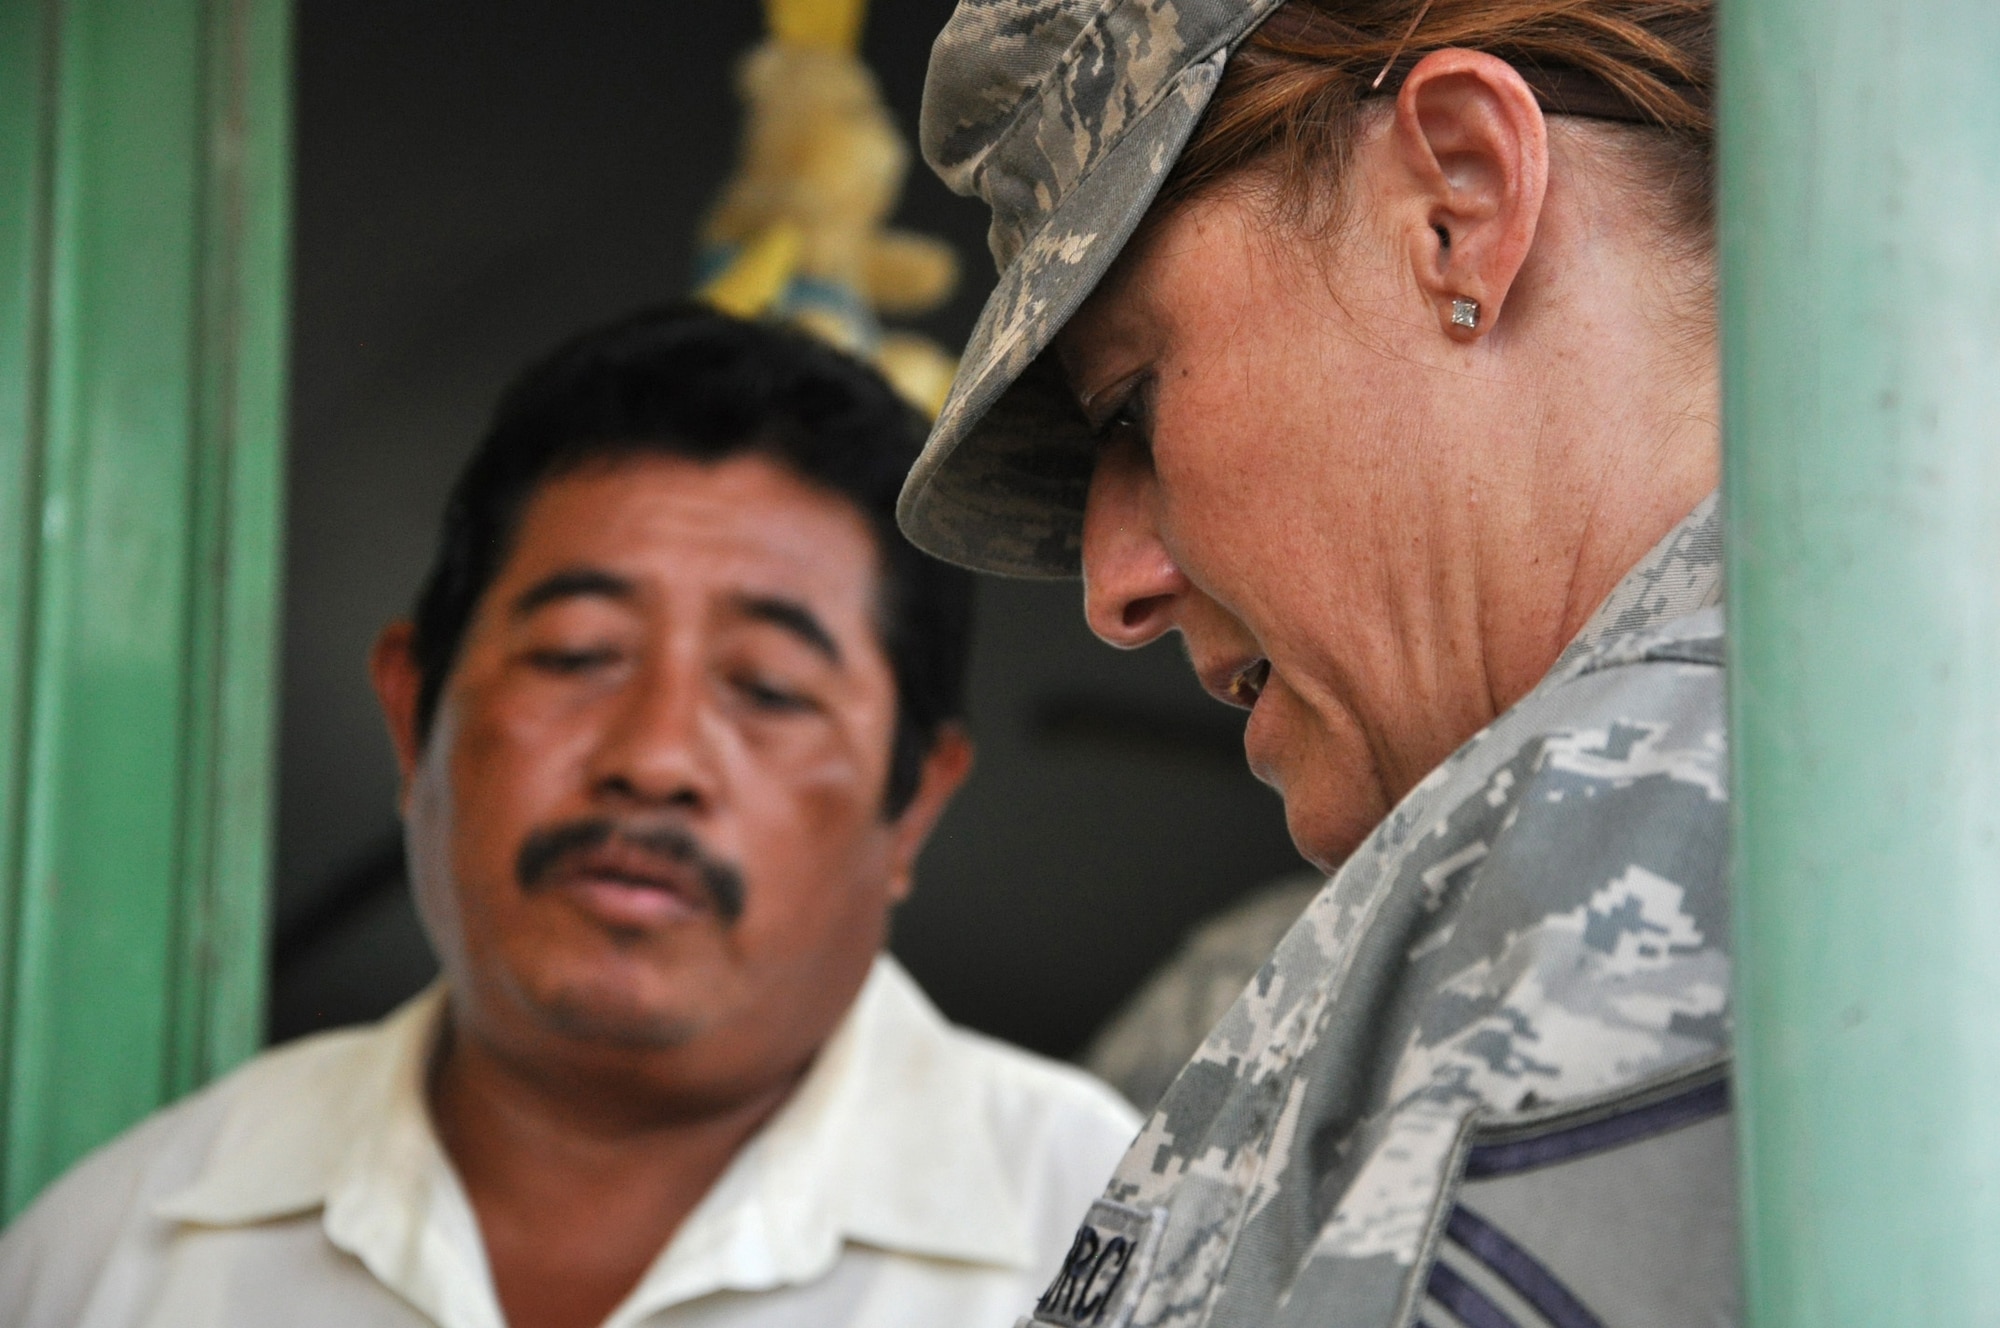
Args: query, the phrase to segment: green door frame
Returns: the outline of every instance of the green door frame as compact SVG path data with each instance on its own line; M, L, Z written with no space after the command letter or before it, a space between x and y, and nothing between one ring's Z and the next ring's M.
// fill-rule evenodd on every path
M281 517L289 168L290 11L284 0L0 0L0 744L0 1212L13 1215L72 1160L152 1109L253 1053L261 1035Z
M1763 1328L1989 1323L2000 1310L2000 503L2000 8L1990 0L1724 0L1721 183L1737 955L1738 1073L1749 1322Z

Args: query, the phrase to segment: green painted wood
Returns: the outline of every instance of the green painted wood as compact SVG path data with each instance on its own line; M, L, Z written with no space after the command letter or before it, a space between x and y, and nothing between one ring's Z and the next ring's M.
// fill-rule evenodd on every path
M6 744L0 766L0 1127L11 1082L9 1063L22 896L17 887L22 850L35 579L44 373L44 310L46 302L50 40L46 16L40 6L0 0L0 743ZM0 1134L0 1216L11 1211L6 1203L4 1134Z
M0 1203L11 1214L83 1150L254 1051L260 1029L281 466L289 63L287 6L269 0L0 0L0 515L0 729L7 747L0 768L0 978Z
M2000 6L1982 0L1726 0L1723 24L1722 246L1735 798L1740 1112L1749 1320L1760 1328L1991 1322L2000 1298L2000 718Z

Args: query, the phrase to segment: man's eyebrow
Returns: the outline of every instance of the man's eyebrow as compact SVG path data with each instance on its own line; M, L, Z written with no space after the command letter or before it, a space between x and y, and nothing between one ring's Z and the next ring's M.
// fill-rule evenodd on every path
M815 614L804 603L778 596L745 594L735 598L734 607L746 617L773 625L790 633L837 665L843 664L842 653L837 642Z
M553 602L580 597L596 597L628 602L637 595L637 587L630 580L601 569L591 568L573 568L556 572L522 592L515 600L511 611L514 618L522 618Z

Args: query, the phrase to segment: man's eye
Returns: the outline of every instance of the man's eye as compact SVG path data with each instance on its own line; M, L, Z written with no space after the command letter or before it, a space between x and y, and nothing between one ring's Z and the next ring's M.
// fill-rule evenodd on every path
M606 667L616 662L617 653L609 648L569 649L548 648L531 651L527 657L529 663L538 670L561 676L575 675Z
M802 711L812 708L812 700L805 695L776 685L758 677L744 676L736 679L735 685L755 708L782 713Z

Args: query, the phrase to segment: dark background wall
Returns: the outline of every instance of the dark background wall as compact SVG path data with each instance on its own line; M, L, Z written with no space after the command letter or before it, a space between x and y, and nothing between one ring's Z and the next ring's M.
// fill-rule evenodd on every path
M378 1014L428 980L433 966L398 880L393 766L363 673L365 650L381 623L405 609L424 566L445 491L511 370L584 325L686 290L694 228L734 155L733 57L757 38L762 16L754 0L303 0L298 19L298 131L291 470L272 1032L277 1038ZM971 695L980 768L921 863L918 893L897 919L894 949L953 1018L1054 1054L1069 1054L1191 923L1269 877L1296 867L1277 801L1244 773L1234 716L1200 694L1173 645L1121 656L1087 635L1075 583L985 582ZM917 163L899 221L951 238L967 272L958 296L925 325L942 340L961 343L991 280L982 206L950 195ZM913 136L929 43L950 9L945 0L874 0L865 51L896 114Z

